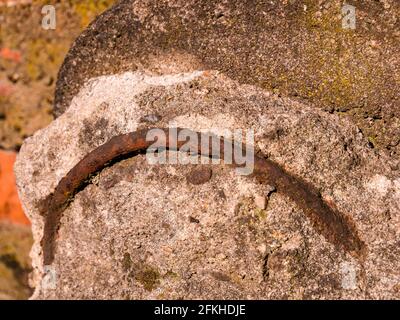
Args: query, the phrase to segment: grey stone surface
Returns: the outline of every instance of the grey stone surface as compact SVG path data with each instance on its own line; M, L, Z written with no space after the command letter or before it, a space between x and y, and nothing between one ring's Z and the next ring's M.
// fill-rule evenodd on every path
M90 79L72 100L68 109L46 128L27 139L22 147L15 166L19 193L25 210L32 221L35 244L31 253L34 269L31 281L36 290L33 299L57 298L163 299L228 298L293 299L400 298L400 179L397 161L369 147L368 140L348 119L335 114L330 114L248 84L243 84L218 71L185 70L184 59L163 63L163 74L144 69ZM254 129L256 147L291 173L303 178L320 190L323 199L351 218L367 248L365 259L360 260L337 249L313 228L307 216L279 190L259 183L250 177L236 175L232 168L222 165L150 165L143 154L123 160L101 171L86 188L79 192L64 213L58 235L55 260L51 267L57 279L53 287L43 280L44 272L40 242L43 230L43 217L39 214L38 203L53 191L59 181L83 156L115 135L154 125L165 127L175 125L197 130L206 129L218 134L224 129ZM194 184L190 179L193 170L208 170L209 178ZM263 210L256 202L262 196L268 197Z
M135 70L144 66L162 74L166 69L165 65L179 65L182 71L189 72L199 68L219 70L239 82L259 86L268 90L325 110L347 116L360 127L373 145L398 158L400 145L400 116L399 112L400 54L400 2L396 0L345 1L356 7L356 30L342 29L342 0L299 1L228 0L122 0L101 16L78 38L68 54L60 71L57 83L54 112L58 116L66 109L85 81L97 76Z

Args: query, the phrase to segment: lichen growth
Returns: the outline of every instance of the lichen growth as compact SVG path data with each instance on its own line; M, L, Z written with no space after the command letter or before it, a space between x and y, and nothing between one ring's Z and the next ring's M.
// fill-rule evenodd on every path
M142 284L144 289L148 291L151 291L155 289L160 283L160 279L161 277L159 271L149 266L144 266L144 269L139 271L136 275L135 278L138 282Z
M133 261L130 254L127 252L125 252L121 262L122 267L123 271L127 273L128 278L136 281L142 285L145 290L151 291L159 285L161 277L160 272L156 268L152 267L141 261ZM171 276L171 277L175 276L171 271L171 274L167 273L164 277Z
M131 257L129 253L125 253L122 261L122 266L124 271L126 271L130 270L132 266L132 262Z
M58 66L60 66L66 53L67 53L68 47L65 43L50 42L45 40L46 39L38 38L37 39L33 39L27 42L27 53L25 58L26 62L26 70L28 75L31 80L37 80L50 70L57 70Z
M80 17L81 27L84 28L89 25L90 22L94 20L95 17L104 11L112 5L116 1L112 0L100 0L92 1L72 0L72 6L76 14Z
M235 211L237 215L240 224L245 225L245 224L250 225L256 224L267 218L267 211L263 209L259 208L255 205L254 198L250 197L243 197L236 206Z
M29 251L32 245L32 238L28 228L26 227L19 227L3 223L0 223L0 299L26 299L31 295L32 291L29 287L27 281L29 272L31 271L31 263L29 257Z

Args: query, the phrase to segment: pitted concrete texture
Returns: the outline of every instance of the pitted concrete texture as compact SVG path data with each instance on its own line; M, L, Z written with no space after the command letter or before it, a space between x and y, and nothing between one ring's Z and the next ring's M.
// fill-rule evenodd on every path
M400 179L396 160L370 148L367 138L349 120L276 95L255 86L241 83L218 71L196 69L179 74L186 67L170 65L169 70L161 75L153 70L141 70L94 78L84 84L74 97L66 111L47 127L24 142L15 166L19 193L25 210L32 222L35 243L31 253L34 269L32 284L36 289L33 298L144 299L200 299L281 299L400 298ZM77 194L63 213L58 233L55 260L50 267L43 268L40 242L43 232L43 217L39 213L39 203L52 192L62 177L87 154L116 135L152 126L166 127L179 126L199 131L204 130L218 134L226 129L254 129L256 148L291 173L307 181L320 191L322 198L352 220L367 249L365 257L358 259L335 247L313 228L311 221L297 205L273 186L260 183L251 176L239 176L229 166L208 164L202 165L155 165L148 162L145 155L137 155L110 165L92 178L91 183Z

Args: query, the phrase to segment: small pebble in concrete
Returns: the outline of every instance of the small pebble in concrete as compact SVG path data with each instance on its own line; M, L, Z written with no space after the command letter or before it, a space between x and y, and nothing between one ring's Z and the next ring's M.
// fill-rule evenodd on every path
M258 208L264 210L266 209L267 201L266 197L263 195L256 195L254 198L255 204Z
M199 185L203 184L207 182L211 179L212 175L212 169L208 167L203 166L194 169L188 174L186 178L188 183L190 183L194 185Z

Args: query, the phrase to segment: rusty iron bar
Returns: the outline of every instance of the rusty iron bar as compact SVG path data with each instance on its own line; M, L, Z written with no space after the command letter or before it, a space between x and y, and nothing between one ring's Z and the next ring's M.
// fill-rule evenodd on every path
M41 242L43 253L44 264L49 265L53 262L56 248L56 238L63 212L75 194L86 181L94 174L98 172L114 159L134 153L146 151L155 141L146 141L147 134L152 130L162 130L165 135L164 142L161 136L157 142L170 150L179 151L182 146L189 141L179 141L178 137L183 128L148 128L114 137L88 154L70 170L66 176L61 179L54 192L41 202L40 209L45 218L45 223L43 236ZM358 237L355 226L351 218L341 213L335 208L325 203L315 187L301 179L285 171L281 166L261 155L254 155L254 171L252 175L257 178L260 182L274 185L280 191L296 203L305 213L311 221L314 228L336 247L349 253L358 258L363 258L366 252L365 243ZM199 143L191 146L199 155L217 157L224 161L224 144L235 144L236 142L219 137L220 147L218 154L213 154L212 143L208 144L209 148L204 150L205 140L210 138L210 134L206 134L183 129L197 136ZM233 167L239 167L235 160L232 154ZM170 134L171 129L176 130L178 134Z

